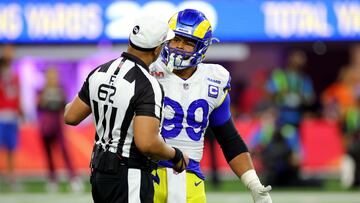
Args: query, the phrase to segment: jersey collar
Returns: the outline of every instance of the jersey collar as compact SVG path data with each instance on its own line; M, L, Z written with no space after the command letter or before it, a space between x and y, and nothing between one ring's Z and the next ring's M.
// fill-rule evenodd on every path
M129 53L125 52L124 51L121 55L121 57L128 59L136 63L137 64L138 64L144 68L149 72L149 67L139 58Z

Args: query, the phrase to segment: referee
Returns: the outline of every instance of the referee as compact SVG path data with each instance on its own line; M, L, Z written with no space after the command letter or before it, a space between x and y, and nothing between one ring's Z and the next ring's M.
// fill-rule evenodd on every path
M92 113L94 117L94 123L96 128L95 143L90 164L92 171L90 180L92 187L92 196L95 203L122 203L153 202L154 189L151 171L157 164L151 160L170 160L175 164L174 171L179 172L185 169L188 163L188 157L183 155L181 151L166 144L159 134L163 96L163 92L159 83L150 75L148 66L158 58L163 43L174 37L173 31L169 28L167 23L150 18L139 18L130 34L128 49L118 58L101 65L92 71L86 79L80 91L73 101L66 105L64 118L66 124L76 125Z

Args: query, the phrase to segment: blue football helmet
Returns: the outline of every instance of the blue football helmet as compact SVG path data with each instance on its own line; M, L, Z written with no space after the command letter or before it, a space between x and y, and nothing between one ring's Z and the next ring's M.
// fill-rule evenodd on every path
M161 53L162 61L166 64L169 71L176 70L180 70L196 66L204 60L206 51L212 42L212 29L210 23L202 12L192 9L186 9L179 12L172 16L169 21L169 26L175 33L175 35L187 38L195 42L195 47L193 52L187 52L181 49L173 48L169 48L169 42L166 43L163 48Z

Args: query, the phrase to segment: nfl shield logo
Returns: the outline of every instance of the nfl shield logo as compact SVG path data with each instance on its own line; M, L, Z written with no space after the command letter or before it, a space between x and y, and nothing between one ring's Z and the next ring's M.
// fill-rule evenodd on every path
M188 83L184 83L183 86L184 90L188 90L189 88L189 84Z

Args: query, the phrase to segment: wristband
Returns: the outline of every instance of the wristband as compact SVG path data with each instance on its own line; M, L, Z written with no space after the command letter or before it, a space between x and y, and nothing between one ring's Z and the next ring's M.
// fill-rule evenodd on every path
M174 147L173 147L175 151L175 156L171 159L169 160L175 165L180 161L183 159L183 155L182 153L178 148Z

